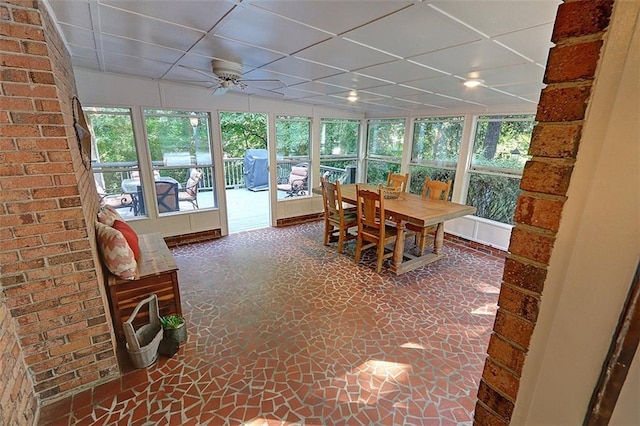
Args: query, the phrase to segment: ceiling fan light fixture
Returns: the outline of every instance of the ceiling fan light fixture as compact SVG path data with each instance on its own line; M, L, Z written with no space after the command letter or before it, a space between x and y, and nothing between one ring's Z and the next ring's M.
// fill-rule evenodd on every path
M473 88L479 86L484 83L484 80L480 79L468 79L463 82L464 86L465 86L469 88Z

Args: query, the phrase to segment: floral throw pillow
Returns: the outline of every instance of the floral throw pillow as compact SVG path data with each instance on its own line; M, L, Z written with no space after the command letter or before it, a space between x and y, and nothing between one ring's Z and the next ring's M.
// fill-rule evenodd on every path
M95 222L98 246L104 263L108 270L114 275L122 279L131 280L135 279L137 274L137 263L135 259L134 254L127 241L121 232L109 226L99 222Z
M110 226L113 226L114 221L117 220L123 221L123 219L114 207L109 205L103 205L99 210L97 216L100 223Z

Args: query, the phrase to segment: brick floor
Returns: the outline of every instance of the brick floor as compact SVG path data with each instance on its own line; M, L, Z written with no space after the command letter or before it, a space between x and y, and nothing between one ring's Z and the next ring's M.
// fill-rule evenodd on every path
M316 425L337 424L360 425L471 425L476 396L495 313L504 259L449 241L443 247L444 259L398 277L383 268L382 274L375 274L373 249L366 253L361 264L354 264L354 241L347 244L343 254L322 245L322 223L243 232L213 241L172 248L178 267L183 309L188 325L188 340L170 360L162 357L148 369L132 370L123 354L123 377L41 409L40 425L104 424L133 425L274 425L293 424Z

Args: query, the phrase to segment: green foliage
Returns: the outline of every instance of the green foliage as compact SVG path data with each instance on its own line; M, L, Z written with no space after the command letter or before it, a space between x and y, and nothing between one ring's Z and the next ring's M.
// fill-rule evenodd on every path
M223 152L227 158L243 158L246 150L251 149L267 149L267 115L256 113L244 113L222 112L220 115L220 121L222 137Z
M462 138L462 134L464 122L462 117L451 117L451 118L415 120L414 129L414 136L412 156L412 162L418 162L427 161L442 164L456 164L458 157Z
M467 204L476 207L477 211L475 215L484 218L508 224L513 224L513 218L519 192L520 179L473 173L470 178L469 189L467 200Z
M276 124L276 147L278 156L287 157L303 157L308 158L310 153L311 129L311 122L309 118L305 117L278 117Z
M370 120L368 124L367 153L368 156L376 155L381 156L402 158L405 127L405 121L401 119L395 119L393 120Z
M113 114L109 113L99 113L100 109L94 109L96 112L87 111L86 115L90 123L96 143L98 162L137 162L137 155L135 146L132 122L131 117L128 110L124 113Z
M528 159L528 153L532 133L535 123L530 116L520 116L510 117L496 116L492 117L481 117L477 123L472 162L473 166L515 169L521 170ZM521 121L509 121L514 118L523 120Z
M366 179L366 183L370 184L374 184L386 183L388 176L390 172L396 173L400 173L400 164L380 161L368 160L367 162Z
M323 120L322 123L320 154L323 156L336 155L341 155L345 156L350 155L357 156L357 147L359 135L360 123L356 120Z
M163 328L166 329L176 329L178 328L185 323L185 319L183 317L175 315L172 315L168 316L164 316L160 317L160 322Z

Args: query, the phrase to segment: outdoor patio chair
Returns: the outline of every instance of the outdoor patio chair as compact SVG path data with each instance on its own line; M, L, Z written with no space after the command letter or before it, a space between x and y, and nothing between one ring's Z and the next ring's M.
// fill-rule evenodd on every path
M277 189L287 192L286 198L304 195L307 195L308 191L308 168L306 164L299 164L292 167L291 172L286 183L280 183L277 185Z
M199 209L197 197L199 184L203 174L202 169L191 169L189 177L185 186L185 191L179 191L178 196L179 201L187 201L191 203L195 209Z
M133 208L133 198L130 194L126 194L122 193L109 195L99 182L95 181L96 188L99 198L99 202L100 206L109 205L115 208L124 208L126 207Z
M423 184L422 193L422 197L437 200L448 200L452 183L451 179L445 182L434 180L430 180L428 176ZM415 243L419 255L422 255L425 248L427 233L435 231L436 227L435 225L426 227L421 227L410 223L406 223L407 230L411 233L415 232Z
M356 185L357 203L357 217L358 229L355 258L355 262L359 263L361 256L362 250L372 247L376 247L377 251L377 261L376 272L380 273L382 266L383 260L393 256L393 250L385 252L385 246L391 243L395 243L397 239L397 229L387 224L384 203L384 196L380 189L373 191L363 188L359 185Z
M170 212L175 211L179 211L179 204L178 195L179 191L177 183L169 182L162 182L156 181L155 184L157 198L158 208L159 213Z

